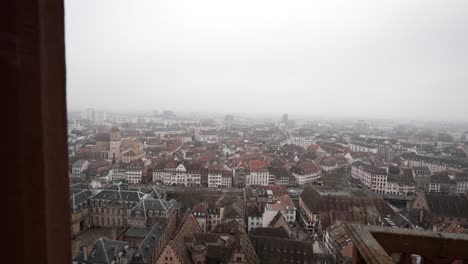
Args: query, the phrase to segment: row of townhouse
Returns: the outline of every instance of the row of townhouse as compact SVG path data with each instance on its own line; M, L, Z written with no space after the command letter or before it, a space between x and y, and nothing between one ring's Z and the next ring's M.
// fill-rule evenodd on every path
M106 179L110 182L115 182L120 181L125 182L131 184L139 184L143 182L146 182L144 178L148 172L149 164L150 166L152 161L148 160L138 159L140 160L135 160L128 164L124 164L122 163L118 164L114 164L112 168L109 172Z
M232 171L216 166L203 166L197 163L185 163L174 160L172 160L157 164L153 172L153 182L158 182L167 185L176 185L190 187L198 186L217 187L232 187Z
M413 177L411 173L399 174L393 174L389 173L387 168L379 168L359 161L352 164L351 173L352 178L356 179L368 188L373 192L380 194L403 195L411 195L415 193L415 183Z
M192 163L194 164L186 164L179 162L175 160L169 160L156 165L153 171L153 182L157 182L161 183L165 185L181 185L189 187L192 186L201 186L202 182L202 174L206 174L200 164Z
M441 172L433 175L430 178L428 190L432 193L455 194L463 194L467 193L468 189L468 174L464 173L460 173L450 174L446 172Z
M348 145L351 151L356 152L363 152L378 153L378 147L376 146L360 143L357 143L349 143L349 145Z
M403 153L401 156L404 165L411 167L415 166L420 167L428 167L432 173L441 172L448 170L459 172L462 172L463 170L468 168L468 162L461 160L453 159L438 157L433 157L420 155L413 153Z

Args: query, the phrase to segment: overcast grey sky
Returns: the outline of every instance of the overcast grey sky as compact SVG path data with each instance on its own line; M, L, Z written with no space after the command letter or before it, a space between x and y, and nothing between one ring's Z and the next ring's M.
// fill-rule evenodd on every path
M464 0L348 0L338 1L212 0L164 0L66 0L66 33L68 102L70 110L91 107L99 109L131 110L170 109L177 111L193 111L309 114L314 115L463 120L468 121L468 1Z

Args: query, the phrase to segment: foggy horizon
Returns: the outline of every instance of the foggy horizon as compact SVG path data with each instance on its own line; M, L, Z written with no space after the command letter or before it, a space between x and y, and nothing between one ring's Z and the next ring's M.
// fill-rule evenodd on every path
M225 1L116 1L66 0L66 10L67 103L70 111L89 108L130 111L145 111L169 109L176 112L268 114L272 116L287 113L291 116L317 116L439 121L467 121L468 99L468 1L341 1L337 2Z

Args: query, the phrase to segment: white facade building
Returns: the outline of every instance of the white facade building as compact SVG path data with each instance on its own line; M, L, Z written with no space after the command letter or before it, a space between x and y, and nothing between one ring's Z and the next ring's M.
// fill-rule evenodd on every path
M157 167L153 172L153 181L162 183L165 185L174 185L195 186L200 186L201 180L201 176L199 168L193 168L188 165L186 166L183 164L175 164L171 161L170 163L162 165L157 166Z
M457 178L456 181L456 193L459 194L463 194L467 193L468 189L468 178L460 179Z
M208 186L209 188L213 188L220 187L222 183L222 173L220 172L209 172L208 175Z
M354 143L350 143L349 146L350 150L354 152L363 152L378 153L378 148L373 146L362 144Z
M89 164L90 163L86 160L79 160L75 162L72 167L72 178L75 179L80 179L81 177L81 173L88 168Z
M320 172L311 172L313 173L303 174L305 175L294 173L293 172L293 176L294 176L297 183L302 186L313 182L317 181L321 176Z
M249 173L246 177L246 184L247 186L254 185L269 185L272 180L274 183L274 176L270 175L268 171L269 170L259 170L257 171L250 171L250 175Z
M250 232L252 229L260 227L263 227L263 217L261 216L249 216L248 219L248 231Z
M227 173L223 173L221 180L222 180L221 185L223 187L227 188L231 188L232 186L232 175L230 171L225 172Z
M299 146L305 149L306 149L311 145L316 143L316 141L314 137L292 137L289 139L281 141L280 145L292 144L295 145Z
M351 174L352 178L356 179L358 180L372 191L381 194L387 194L387 173L386 169L377 168L373 166L360 162L356 162L352 164ZM393 190L397 187L389 184L389 190Z
M126 169L125 176L126 174L126 179L127 183L134 184L142 183L141 182L143 170L143 167L141 166L128 166Z

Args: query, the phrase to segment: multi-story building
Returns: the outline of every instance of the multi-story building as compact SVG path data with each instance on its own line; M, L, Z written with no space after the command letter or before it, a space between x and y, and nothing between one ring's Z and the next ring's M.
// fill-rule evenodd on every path
M232 186L232 173L231 171L223 170L222 172L221 183L221 187L227 188L231 188Z
M392 161L395 155L395 149L390 145L379 145L378 148L378 154L386 161Z
M131 209L138 205L143 199L150 196L150 194L146 194L139 191L126 189L122 186L112 186L104 190L89 198L90 222L92 226L103 227L122 227L127 225L127 221L131 211Z
M314 137L305 137L293 136L286 140L284 140L279 144L282 145L291 144L299 146L303 148L304 149L306 149L311 145L316 143L316 141Z
M202 203L200 203L193 208L192 214L196 220L200 228L201 232L205 233L206 232L208 231L209 217L209 215L207 211L207 207L206 204Z
M124 164L116 163L118 164L114 164L111 170L109 170L108 176L111 182L112 181L120 181L124 182L127 180L126 169L127 166L128 165Z
M400 195L414 195L415 193L415 183L413 178L412 175L397 174L393 174L389 173L387 176L387 183L386 187L385 194Z
M208 219L208 230L210 230L216 226L216 225L221 223L222 219L222 216L223 208L221 208L215 204L211 203L208 203L207 207Z
M196 186L200 186L201 184L201 172L202 168L201 168L200 164L194 163L189 163L185 165L186 169L186 175L185 182L185 186L191 187Z
M354 124L354 128L355 132L360 133L367 133L369 129L369 123L363 120L359 120Z
M430 177L429 186L429 192L434 193L442 193L446 194L453 193L455 192L456 186L449 176L446 172L438 172L440 173L436 173Z
M465 194L468 190L468 175L465 173L460 173L450 174L446 172L441 172L435 174L430 177L429 186L428 190L432 193L453 194Z
M89 163L87 160L77 160L72 166L72 180L81 180L82 172L88 169Z
M254 203L247 207L247 212L246 210L247 216L247 228L248 232L255 228L263 227L263 214L264 210L262 209L260 204Z
M354 152L363 152L378 153L378 148L377 146L367 145L369 144L360 143L354 142L356 143L351 143L349 144L349 148Z
M216 143L223 139L223 133L220 131L212 130L208 130L210 131L197 131L195 135L195 139L198 141L202 141L210 143Z
M221 169L216 166L214 166L208 168L208 187L212 188L216 187L220 187L222 183L222 175L223 173Z
M70 195L71 217L71 234L73 238L78 235L82 232L89 228L90 224L89 213L89 208L88 199L92 194L90 190L88 190L87 186L83 184L75 184L70 187Z
M359 161L352 164L351 173L351 177L358 180L372 191L376 193L383 194L387 194L387 169L374 167L374 166ZM395 186L391 185L391 189L388 189L393 191Z
M273 184L274 182L274 176L270 174L267 168L265 161L261 160L253 160L249 161L249 173L246 177L246 186L255 185L266 185Z
M191 186L201 186L201 165L194 163L187 163L179 162L175 160L168 160L163 162L156 165L153 172L153 181L156 182L162 183L166 185L181 185L190 187Z
M145 158L146 156L146 152L145 152L141 149L137 151L136 151L133 149L129 149L121 153L121 162L125 163L129 163L133 161L138 159Z
M240 165L234 168L233 170L234 182L234 186L238 188L242 188L245 187L246 180L248 173L247 165L246 167L244 164L240 164Z
M132 164L128 166L127 165L125 172L126 179L127 183L133 184L137 184L142 182L142 176L144 168L144 165L140 164Z
M320 161L319 165L323 174L327 174L332 172L333 171L338 168L338 165L332 158L326 157Z
M415 181L417 188L427 191L429 186L429 182L431 174L431 172L428 167L424 167L414 166L412 167L413 173L413 177Z
M463 174L463 175L460 174L455 176L456 186L456 193L459 194L466 194L468 190L468 176L467 174Z
M449 170L457 172L461 172L468 167L468 162L465 160L455 159L451 158L433 157L425 156L412 153L405 153L401 155L404 164L408 166L417 166L421 167L423 166L428 167L431 173L440 172L444 171Z
M274 176L274 185L287 186L291 183L288 181L290 180L290 176L291 176L287 169L286 169L282 167L272 166L274 167L268 167L269 174Z
M303 186L318 180L321 176L321 171L319 167L311 160L308 160L304 161L300 161L291 167L290 171L291 171L298 185Z
M173 199L168 201L164 199L158 198L153 192L152 195L143 199L142 201L132 208L127 217L127 225L132 227L145 228L149 227L157 223L164 224L168 228L174 231L176 227L177 217L179 217L179 204Z

